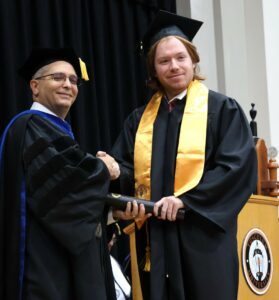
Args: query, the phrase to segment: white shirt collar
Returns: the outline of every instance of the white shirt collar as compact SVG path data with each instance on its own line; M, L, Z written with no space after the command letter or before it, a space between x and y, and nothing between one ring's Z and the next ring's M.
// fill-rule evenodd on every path
M57 115L53 113L53 112L43 105L41 103L37 102L34 101L30 109L32 110L36 110L50 114L55 116L58 117Z
M167 102L169 103L176 99L177 100L181 100L186 96L187 90L185 90L183 91L179 94L174 97Z

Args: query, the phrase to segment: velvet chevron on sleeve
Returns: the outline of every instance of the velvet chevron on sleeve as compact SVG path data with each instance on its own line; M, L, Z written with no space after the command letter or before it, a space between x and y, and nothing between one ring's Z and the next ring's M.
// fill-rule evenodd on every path
M19 118L10 129L5 142L4 163L1 178L5 182L2 191L5 215L3 223L4 227L1 238L3 242L4 256L7 260L1 267L4 285L1 290L4 299L10 300L23 299L83 299L114 299L115 295L105 232L104 211L104 202L101 197L107 194L110 180L108 170L102 161L82 151L77 143L68 135L48 119L36 115L32 115L27 118ZM14 145L17 140L21 140L20 145ZM9 239L8 235L12 235L13 239Z

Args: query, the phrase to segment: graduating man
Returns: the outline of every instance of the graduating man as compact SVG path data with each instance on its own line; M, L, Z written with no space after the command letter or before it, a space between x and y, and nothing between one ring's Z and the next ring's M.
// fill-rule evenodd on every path
M157 91L146 106L136 109L126 120L123 130L115 144L112 153L119 163L121 171L119 181L123 193L133 193L137 197L155 202L154 214L158 218L149 218L144 225L136 219L139 226L135 226L137 258L142 289L142 293L136 286L133 290L134 299L171 300L236 300L238 287L237 216L256 186L256 156L250 128L242 109L234 99L210 90L201 82L202 78L198 73L199 54L191 41L201 26L201 22L161 11L153 21L143 39L143 49L146 56L150 85ZM140 208L135 211L130 203L125 212L115 212L116 216L126 219L142 214L144 210ZM177 210L181 208L186 210L185 219L176 221ZM138 278L133 275L136 269L132 268L132 278ZM130 227L130 234L134 234Z
M107 192L110 180L115 176L115 170L109 167L113 161L107 160L107 164L80 149L74 138L69 124L64 120L78 93L78 87L82 79L87 80L86 66L77 56L72 49L64 48L56 49L40 48L34 50L18 73L30 84L34 102L30 110L21 113L12 120L5 130L1 140L0 223L1 260L0 265L0 298L7 300L25 299L30 300L40 299L51 300L108 300L115 299L115 292L104 228L104 201L100 200Z

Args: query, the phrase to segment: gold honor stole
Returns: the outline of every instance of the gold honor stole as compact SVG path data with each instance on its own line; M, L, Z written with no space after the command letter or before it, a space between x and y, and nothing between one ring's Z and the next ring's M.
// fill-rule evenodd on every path
M183 115L179 138L178 148L176 160L176 165L174 187L174 195L177 197L195 187L199 182L202 176L204 168L206 139L208 108L208 88L199 81L195 80L189 84L187 91L187 99ZM151 171L152 149L153 127L160 105L163 94L160 92L156 92L148 104L143 114L136 134L134 154L135 190L135 196L143 199L150 200L151 190ZM132 225L127 226L125 232L130 235L131 259L132 273L133 285L132 283L133 296L135 300L141 300L142 298L137 262L135 239L135 223L130 224ZM145 220L136 220L138 228L142 226Z
M187 99L183 115L179 138L178 148L176 160L176 165L174 187L174 195L177 197L195 187L199 182L202 176L204 168L207 123L208 107L208 91L207 87L195 79L189 85L187 91ZM150 200L151 178L152 141L153 137L153 127L160 105L162 97L161 93L157 92L152 98L148 104L143 114L137 131L135 143L134 156L135 182L135 196L143 199Z

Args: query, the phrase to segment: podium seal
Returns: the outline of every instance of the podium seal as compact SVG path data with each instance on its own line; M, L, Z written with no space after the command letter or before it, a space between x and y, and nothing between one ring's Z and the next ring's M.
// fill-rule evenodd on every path
M242 265L244 276L250 288L255 294L262 295L266 293L270 286L272 278L273 268L273 262L271 249L267 238L264 232L257 228L252 228L247 234L244 240L242 250Z

